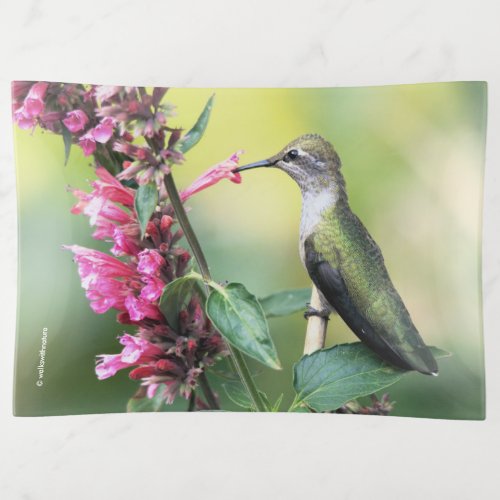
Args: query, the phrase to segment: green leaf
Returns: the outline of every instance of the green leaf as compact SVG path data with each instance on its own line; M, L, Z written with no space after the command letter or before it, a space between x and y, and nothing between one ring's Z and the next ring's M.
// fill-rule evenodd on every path
M275 369L281 369L281 367L275 347L269 332L268 324L261 306L254 295L250 294L242 284L232 283L225 288L211 283L212 289L206 303L206 312L212 322L226 340L242 352L268 366Z
M235 404L250 411L257 411L249 397L248 393L244 388L241 383L230 383L222 385L229 399ZM277 401L273 404L271 404L266 394L259 390L259 394L268 412L277 412L283 398L283 394L281 394Z
M198 273L190 272L184 276L173 281L167 284L164 289L160 299L159 308L167 320L169 325L174 329L178 329L178 317L179 313L189 301L192 295L195 290L200 290L200 286L202 282L202 277Z
M72 144L72 135L71 133L63 123L62 128L62 134L64 145L65 153L65 157L64 166L66 166L68 161Z
M285 316L306 309L306 303L310 300L311 294L311 288L301 288L303 289L286 290L274 293L259 300L266 316L271 317Z
M210 114L213 106L214 94L208 100L203 110L195 124L185 135L179 142L180 146L180 150L183 154L196 145L201 139L206 129L209 120Z
M247 391L243 387L241 383L229 383L227 384L223 384L223 387L226 394L231 401L238 406L250 411L255 411L253 404L249 397Z
M229 363L228 357L224 357L215 365L211 367L210 372L213 375L221 379L225 383L240 382L241 380L237 372L235 371L232 359Z
M268 396L263 392L259 390L258 391L258 392L264 405L266 409L266 411L270 412L273 411L273 406L270 402Z
M274 412L278 412L283 399L284 395L282 392L276 401L272 406L270 411Z
M136 191L134 204L140 224L141 230L141 238L144 237L147 225L158 203L158 191L155 183L153 182L144 185L140 185Z
M288 411L295 413L311 413L311 412L306 406L302 406L298 405L300 406L295 406L291 409Z
M158 388L153 398L148 398L146 395L146 387L141 387L132 398L130 398L127 404L127 412L157 412L161 411L165 406L165 401L163 396L161 388Z
M351 400L374 393L395 383L410 371L403 370L388 364L361 342L344 344L321 350L305 356L294 366L294 387L298 396L296 404L303 403L317 411L327 411L334 410ZM438 358L451 355L445 351L431 347L434 356Z

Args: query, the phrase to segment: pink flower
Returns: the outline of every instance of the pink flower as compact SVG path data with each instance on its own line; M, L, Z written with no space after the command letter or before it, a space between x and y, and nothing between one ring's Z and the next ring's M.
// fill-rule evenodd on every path
M125 334L119 340L121 344L125 346L121 354L123 362L133 363L146 362L150 361L156 357L161 356L164 352L160 347L142 338Z
M131 294L126 297L125 302L125 307L132 321L140 321L145 318L149 318L157 320L163 319L163 317L157 306L151 303L143 298L139 297L139 298L132 294Z
M164 351L156 345L146 340L136 336L125 334L119 340L121 344L125 346L121 353L116 355L100 355L96 369L96 373L100 381L115 375L119 370L130 367L135 365L142 364L154 361L164 354Z
M140 273L147 276L157 276L160 270L165 264L165 260L156 250L145 249L138 255L139 259L137 268Z
M151 377L151 376L155 375L156 371L155 367L150 365L145 365L147 366L141 366L134 369L129 373L129 377L133 380L139 380L145 378Z
M146 284L141 290L140 297L150 302L154 302L158 300L162 295L165 284L162 280L156 277L151 276L149 277L144 277L143 280Z
M205 368L214 364L218 357L227 356L227 351L220 335L212 330L210 322L206 318L198 298L192 298L186 309L181 311L180 316L182 327L177 333L159 323L155 328L150 325L141 328L135 336L126 334L119 338L124 348L121 353L112 355L107 354L98 356L96 372L100 380L113 376L121 369L134 367L128 375L133 380L141 380L148 398L157 397L161 399L167 404L171 404L178 395L188 399L198 384L198 379Z
M155 134L154 123L152 119L148 119L150 120L147 120L143 133L145 137L152 138L154 135Z
M90 303L90 306L96 314L103 314L111 309L116 309L123 312L127 312L125 305L125 299L131 291L124 282L118 280L101 277L85 292L85 294Z
M44 108L44 103L43 98L45 94L49 84L44 82L38 82L33 85L27 95L24 101L24 112L25 116L30 117L35 117L41 114Z
M160 321L164 318L157 306L151 302L158 300L162 292L164 284L159 278L147 277L141 281L141 277L132 266L100 251L89 249L75 245L62 247L74 253L82 286L86 291L86 295L94 312L101 314L113 308L128 314L131 321L137 322L147 318Z
M131 219L130 215L108 199L102 196L92 196L84 208L83 213L89 217L90 225L97 225L99 220L103 218L121 223L128 223Z
M185 252L180 253L177 260L176 276L179 277L183 275L187 267L187 265L190 259L191 259L191 255L187 251L183 251Z
M110 251L116 256L124 255L136 255L141 251L141 247L138 244L140 234L138 225L133 225L131 224L127 226L117 226L113 225L111 237L113 238L114 244Z
M162 398L164 398L166 404L172 404L179 391L181 385L181 381L177 380L172 380L163 383L162 392Z
M26 96L30 89L33 84L32 82L20 81L13 81L11 87L13 100L16 102L22 101L24 96Z
M157 165L158 161L149 148L136 146L128 142L118 140L113 143L113 150L124 154L131 157L135 158L140 161L145 161L150 164ZM126 166L130 166L129 162Z
M103 167L96 167L96 173L99 179L100 180L92 182L92 186L97 194L106 198L114 202L119 203L129 208L134 207L134 191L131 189L124 186L112 175Z
M57 111L50 111L45 113L41 116L39 118L43 127L53 132L55 132L59 125L59 123L64 113Z
M112 308L123 312L118 319L128 322L139 322L147 318L158 321L165 321L155 302L160 298L165 284L159 277L160 270L166 263L164 258L155 250L145 250L141 252L139 226L132 213L123 209L112 201L120 202L130 208L133 203L133 191L123 186L102 167L97 167L96 172L99 178L92 183L94 190L90 193L74 190L74 194L79 198L79 202L72 208L72 213L83 213L88 216L91 224L98 226L93 236L98 239L112 238L114 242L111 252L115 255L141 255L138 259L127 264L104 253L76 246L64 247L73 251L78 267L83 287L92 309L97 313L103 313Z
M98 179L92 182L93 191L89 193L76 189L71 189L72 193L80 200L77 204L72 207L71 212L74 214L84 213L90 216L93 214L86 212L86 208L94 198L102 199L121 204L128 208L132 208L134 203L134 191L124 186L118 181L103 167L97 167L95 171ZM117 215L117 220L124 221L128 220L122 215Z
M75 133L80 131L84 129L89 120L87 116L83 110L77 109L78 110L71 111L67 113L66 118L62 120L64 124L70 132Z
M99 240L108 240L113 237L116 226L114 223L109 220L102 217L99 217L96 222L96 228L92 235L93 238ZM118 256L123 254L116 254L112 252L114 255Z
M79 139L79 144L82 149L85 156L89 156L89 155L93 154L96 148L96 143L91 129L86 134L82 135Z
M21 129L28 129L33 128L36 124L36 119L43 111L45 105L43 99L44 96L48 87L48 83L40 82L33 84L25 98L22 105L16 100L19 98L21 90L25 91L25 85L22 85L22 82L17 82L13 87L13 93L15 101L14 120Z
M103 167L96 167L96 173L99 179L92 182L93 191L89 193L75 189L70 190L80 200L70 209L73 214L85 214L90 218L89 223L98 227L92 237L99 239L113 238L116 244L112 252L116 255L128 254L133 255L137 254L140 250L137 246L139 239L139 230L137 222L130 212L125 210L114 203L119 203L130 210L133 206L134 200L133 190L124 186L118 181ZM117 222L120 226L120 232L116 232Z
M93 137L97 142L101 143L105 143L110 139L113 134L114 128L114 120L110 117L106 117L93 129L92 133Z
M119 247L123 247L124 241L120 239L122 235L118 235L118 241L115 237L116 222L120 223L127 226L127 236L135 241L139 239L139 232L138 225L132 217L118 206L101 196L96 196L96 192L87 193L73 188L72 193L80 200L71 209L72 214L84 214L89 216L90 225L95 225L96 229L93 234L93 238L101 240L113 238ZM112 252L116 255L123 255L119 251L118 253ZM139 248L134 254L141 250ZM131 253L126 250L125 253Z
M200 192L208 187L217 183L221 180L226 178L235 183L241 183L241 175L232 171L238 166L239 156L244 152L239 150L228 159L212 167L199 177L185 190L181 194L182 201L186 201L190 197L196 193Z
M67 188L73 195L80 200L71 208L71 214L82 214L84 209L92 198L92 194L77 189L71 188Z
M99 278L112 278L135 277L136 274L132 267L118 259L100 251L86 248L78 245L63 245L63 248L72 251L75 257L82 283L83 289L88 289L94 284L98 282Z
M14 114L14 120L21 129L26 130L32 128L36 125L36 118L34 117L25 116L23 107L19 108Z
M119 93L124 87L118 86L96 86L94 93L95 97L101 102L105 101L109 99Z
M151 400L154 396L160 384L158 383L152 383L147 386L147 397Z
M160 384L155 382L143 384L143 385L147 385L147 390L146 394L149 399L153 398L157 393L159 388L161 397L165 402L167 404L171 404L174 402L175 398L179 392L181 385L181 380L168 380L164 381ZM190 397L189 396L191 391L184 391L189 393L186 398Z
M124 170L117 175L117 179L126 180L134 179L136 175L146 167L142 162L138 161L132 162L124 162L123 166Z
M130 364L126 363L121 360L121 354L115 355L98 355L98 363L95 369L98 380L103 380L113 376L120 370L131 366Z
M132 293L124 278L132 279L136 277L136 273L130 266L119 260L102 252L95 250L89 249L75 245L70 246L63 246L64 249L70 250L74 253L82 286L86 291L86 295L90 302L90 306L96 313L101 314L113 308L123 311L127 311L125 304L125 300L128 295Z

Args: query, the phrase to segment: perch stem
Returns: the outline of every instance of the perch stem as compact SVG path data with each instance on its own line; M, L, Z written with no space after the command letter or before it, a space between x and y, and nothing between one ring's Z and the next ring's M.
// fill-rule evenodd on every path
M304 354L310 354L323 348L325 344L326 333L328 320L322 317L316 316L310 316L308 319L305 339ZM318 311L322 309L321 300L317 288L313 284L310 302L310 306Z

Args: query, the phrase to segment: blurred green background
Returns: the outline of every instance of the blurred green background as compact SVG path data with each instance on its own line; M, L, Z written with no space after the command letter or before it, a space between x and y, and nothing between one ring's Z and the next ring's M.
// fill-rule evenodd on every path
M412 373L388 390L396 405L392 415L458 419L483 419L485 414L480 262L482 187L486 118L486 83L468 82L357 88L307 89L215 89L216 101L204 139L188 154L185 164L174 168L178 187L186 186L203 171L239 149L244 149L243 164L271 156L296 136L306 133L319 133L332 142L341 157L351 206L380 245L392 278L425 341L454 353L452 357L440 360L439 378ZM90 309L70 253L61 249L61 244L76 244L102 249L110 246L92 239L87 217L69 214L75 199L65 190L68 185L87 190L87 180L93 178L90 162L75 146L65 168L62 138L37 130L34 134L14 128L19 200L19 293L14 412L18 415L40 415L121 412L138 385L123 372L110 379L98 382L93 371L96 354L120 352L116 337L124 331L111 312L97 316ZM246 172L241 186L225 181L191 198L190 216L204 248L215 279L242 282L259 297L282 289L311 286L298 257L298 231L301 203L299 189L284 173L270 169ZM284 392L284 409L293 398L292 365L301 357L306 323L300 312L287 318L271 319L271 329L284 369L279 373L251 363L258 374L257 383L274 399ZM165 99L177 106L177 115L170 124L190 128L214 89L171 89ZM330 321L327 345L358 340L337 316ZM36 387L38 356L43 328L48 328L44 387ZM186 402L181 399L171 410L185 410ZM224 399L224 408L237 409Z

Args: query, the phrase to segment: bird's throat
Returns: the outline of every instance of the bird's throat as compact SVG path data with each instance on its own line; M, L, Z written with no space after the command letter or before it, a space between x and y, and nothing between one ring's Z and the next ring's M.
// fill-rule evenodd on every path
M319 191L306 190L302 192L302 205L300 229L300 252L302 261L304 261L303 248L305 240L311 235L329 211L333 210L338 200L338 196L335 190L329 189L323 189Z
M324 216L326 211L331 210L334 208L338 200L337 193L333 190L329 189L325 189L318 192L307 191L302 193L302 201L301 224L300 230L301 234L307 233L307 237L311 233Z

